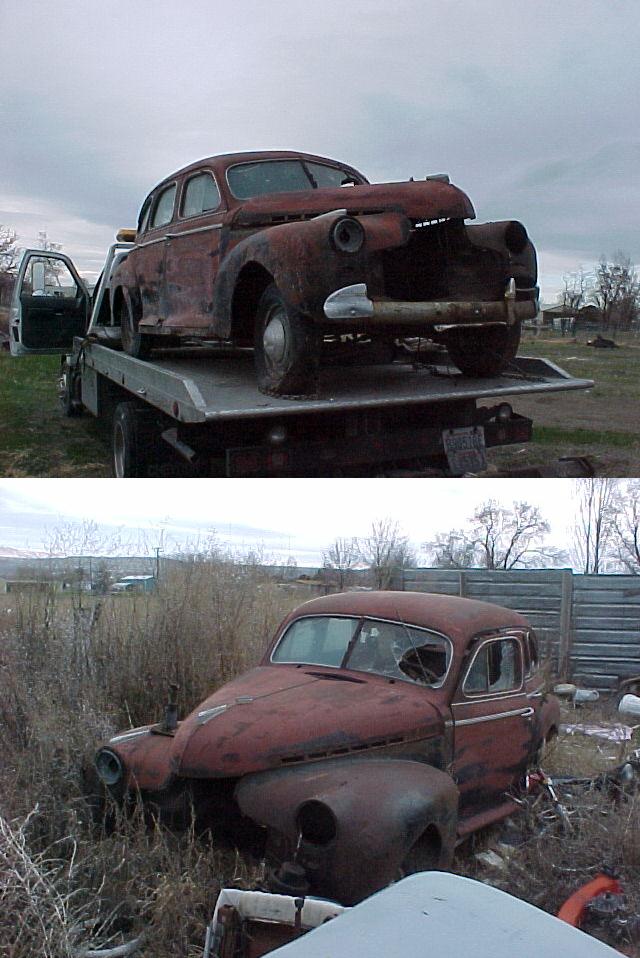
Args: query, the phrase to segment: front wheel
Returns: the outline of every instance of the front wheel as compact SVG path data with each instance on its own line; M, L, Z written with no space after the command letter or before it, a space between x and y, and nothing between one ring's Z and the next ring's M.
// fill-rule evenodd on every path
M464 375L475 377L490 377L499 375L515 358L520 341L521 329L520 321L510 326L503 325L455 327L447 332L445 342L451 359Z
M304 394L312 392L316 385L319 362L317 337L310 321L297 311L288 307L278 287L272 283L266 288L259 301L256 316L254 347L254 358L259 387L264 392L272 394Z

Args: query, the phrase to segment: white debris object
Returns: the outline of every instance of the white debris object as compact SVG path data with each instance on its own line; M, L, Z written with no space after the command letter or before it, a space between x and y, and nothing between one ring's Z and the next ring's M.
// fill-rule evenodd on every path
M573 696L574 704L582 704L597 701L600 696L598 691L594 689L581 689L577 688Z
M621 699L617 710L621 713L631 715L635 717L640 717L640 697L629 693L626 693Z

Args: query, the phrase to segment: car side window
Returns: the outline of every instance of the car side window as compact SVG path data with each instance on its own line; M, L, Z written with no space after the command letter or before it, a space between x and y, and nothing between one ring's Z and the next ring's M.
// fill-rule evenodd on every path
M522 679L522 660L520 646L516 638L506 638L488 642L480 648L464 681L463 690L466 695L484 695L515 690L521 687Z
M538 671L540 664L538 647L537 643L537 639L534 632L530 631L527 635L526 641L528 656L528 663L527 674L533 674Z
M138 233L141 234L147 229L149 220L149 213L150 215L152 197L150 195L145 201L140 212L138 223Z
M220 206L221 198L218 187L212 175L208 171L191 177L186 183L182 199L181 216L188 217L215 210Z
M155 204L151 221L151 227L156 228L165 225L170 222L172 218L176 191L176 185L174 183L161 192Z

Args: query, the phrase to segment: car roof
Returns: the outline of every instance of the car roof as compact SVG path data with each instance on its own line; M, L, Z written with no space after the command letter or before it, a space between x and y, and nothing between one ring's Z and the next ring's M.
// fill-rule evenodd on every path
M366 179L361 172L347 164L330 158L298 151L255 151L221 154L203 158L188 165L172 173L159 182L155 188L186 173L207 167L222 175L224 174L227 168L238 163L274 159L303 159L313 162L326 163L340 167L350 172L357 174L359 178Z
M345 615L368 616L400 621L407 624L431 628L450 637L456 645L464 646L469 639L481 632L506 628L531 628L527 619L519 613L491 603L449 595L403 591L374 591L370 592L345 592L315 598L298 607L285 620L285 624L302 615Z

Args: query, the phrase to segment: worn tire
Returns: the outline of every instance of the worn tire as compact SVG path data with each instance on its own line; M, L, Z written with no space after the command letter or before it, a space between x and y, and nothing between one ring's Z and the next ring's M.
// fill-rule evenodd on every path
M521 325L519 321L512 326L498 325L482 327L456 327L447 332L445 342L451 359L464 375L472 377L492 377L500 374L516 356L521 337Z
M133 478L146 477L149 467L153 462L157 444L157 429L153 420L153 415L133 402L128 401L117 404L113 417L112 446L112 459L113 473L116 478Z
M277 285L272 283L264 291L259 301L256 313L254 344L254 359L259 388L264 392L272 394L304 394L312 392L316 386L319 363L319 351L316 334L311 323L297 311L289 309Z
M62 390L61 398L63 413L66 417L77 417L81 415L83 410L80 394L80 379L76 368L71 369L65 360L62 370L62 375L64 378L64 386Z
M138 323L129 304L123 299L121 302L119 310L120 319L121 341L123 349L127 354L135 358L145 360L150 357L152 344L151 335L140 333Z

